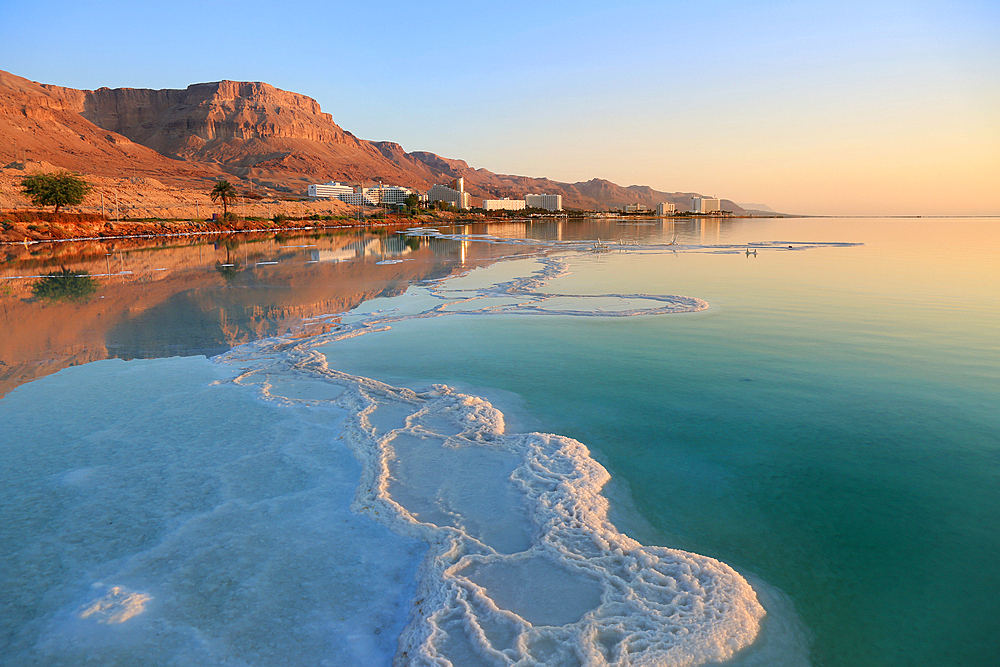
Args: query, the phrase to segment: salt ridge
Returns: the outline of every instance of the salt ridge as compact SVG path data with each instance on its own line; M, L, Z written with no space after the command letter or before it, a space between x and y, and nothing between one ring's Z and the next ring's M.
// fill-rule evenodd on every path
M384 330L399 321L456 314L551 314L589 316L654 315L702 310L708 305L698 298L655 295L601 295L597 298L643 298L662 305L620 312L545 310L539 306L554 296L537 290L568 271L564 262L541 257L542 268L529 276L474 290L447 290L445 282L424 289L441 303L417 312L380 311L358 316L329 333L307 339L268 340L234 349L217 360L245 367L233 382L258 387L264 400L290 405L313 403L339 407L347 412L342 438L362 463L362 477L352 508L400 534L419 538L428 544L410 622L400 638L395 665L693 665L727 660L755 642L765 613L752 587L734 569L712 558L663 547L646 547L618 531L608 518L608 501L600 492L610 477L582 443L567 437L541 433L507 434L502 413L485 400L438 385L415 391L330 369L319 347L359 335ZM328 400L294 398L288 386L316 382L336 385L340 395ZM469 311L446 310L447 305L500 296L511 303ZM449 473L456 460L471 463Z

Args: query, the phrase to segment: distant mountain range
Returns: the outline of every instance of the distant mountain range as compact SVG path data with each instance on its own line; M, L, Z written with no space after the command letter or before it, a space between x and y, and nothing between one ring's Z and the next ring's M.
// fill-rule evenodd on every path
M470 167L466 162L419 151L407 153L398 143L361 140L337 125L315 100L262 83L228 81L194 84L183 90L120 89L79 90L37 83L0 70L0 165L27 159L46 161L56 166L104 176L150 176L170 185L201 188L209 180L225 177L244 189L304 195L308 184L336 180L351 183L380 181L422 189L461 177L473 198L520 198L531 192L562 194L564 208L602 210L633 202L653 206L660 202L673 202L679 211L690 210L693 192L661 192L640 184L624 187L603 179L572 183L496 173ZM739 213L745 209L724 198L721 208Z
M738 205L746 210L751 211L757 211L771 213L778 213L774 209L765 204L757 203L739 203Z

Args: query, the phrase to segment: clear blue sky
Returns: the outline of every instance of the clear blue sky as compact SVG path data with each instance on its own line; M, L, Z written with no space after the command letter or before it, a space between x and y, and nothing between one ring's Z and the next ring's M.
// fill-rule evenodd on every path
M260 81L313 97L342 127L365 139L398 141L407 151L424 150L467 161L474 167L570 182L601 176L623 185L644 184L666 191L694 191L801 213L1000 214L1000 1L686 2L420 2L338 3L305 1L224 3L24 2L0 0L0 68L39 82L84 89L102 87L183 88L192 83L226 79Z

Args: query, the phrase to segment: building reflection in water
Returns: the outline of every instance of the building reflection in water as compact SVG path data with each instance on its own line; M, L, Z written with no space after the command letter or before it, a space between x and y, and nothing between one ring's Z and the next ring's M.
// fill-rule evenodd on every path
M317 333L316 328L335 326L335 314L351 310L368 299L402 293L410 284L431 278L436 279L467 270L469 265L485 264L504 253L501 246L465 240L413 238L385 229L374 232L363 230L339 230L280 236L266 235L183 239L188 245L180 245L177 238L147 242L114 240L80 243L39 244L7 252L0 269L0 397L21 384L72 365L108 358L127 359L216 354L239 344L264 337L296 332ZM64 266L75 273L89 273L99 286L87 300L54 302L33 298L32 288L42 275Z
M700 240L703 245L720 242L721 234L721 218L698 218L696 221L700 228Z

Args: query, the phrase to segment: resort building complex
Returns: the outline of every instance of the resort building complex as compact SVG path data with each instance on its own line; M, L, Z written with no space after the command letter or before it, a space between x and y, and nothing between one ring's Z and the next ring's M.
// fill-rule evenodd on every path
M406 197L414 192L410 189L398 186L386 186L380 183L374 187L367 188L359 186L357 187L337 182L331 182L323 184L312 184L308 186L308 196L318 198L333 198L355 206L377 206L382 204L401 205L405 203Z
M338 198L343 194L350 194L354 193L354 187L349 185L333 181L322 184L312 184L308 186L308 196L319 198Z
M335 199L357 206L375 206L386 204L397 206L404 205L408 196L418 193L411 189L400 186L379 184L374 187L355 186L335 181L325 183L308 185L308 197ZM482 199L482 208L488 211L500 210L517 211L533 208L555 211L562 211L562 196L557 194L528 194L522 199ZM464 187L464 178L458 177L448 185L434 184L425 195L418 195L421 201L432 202L439 201L451 204L460 209L469 209L471 197Z
M487 211L496 210L508 210L512 211L523 210L526 208L526 204L525 200L514 200L507 198L496 200L490 200L484 199L482 202L482 208Z
M656 211L656 215L661 216L674 214L676 211L676 207L674 203L666 202L662 202L657 204Z
M428 191L427 198L429 202L440 201L450 203L461 209L469 209L470 195L464 189L464 179L460 177L451 184L455 187L450 187L436 184Z
M537 208L552 211L562 211L562 199L561 195L543 194L527 194L525 197L526 206L530 208Z
M704 198L692 197L692 211L695 213L706 213L721 212L721 202L719 198Z
M413 191L407 188L398 186L384 186L380 183L377 187L367 188L362 191L365 197L371 202L376 205L385 203L395 205L400 205L404 204L406 199Z

